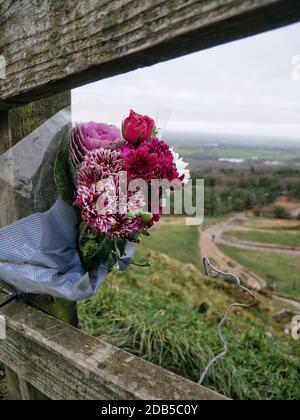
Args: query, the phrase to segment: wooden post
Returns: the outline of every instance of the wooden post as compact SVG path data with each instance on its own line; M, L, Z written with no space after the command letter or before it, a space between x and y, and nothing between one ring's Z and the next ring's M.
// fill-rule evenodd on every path
M70 105L71 101L70 91L45 100L41 100L22 107L7 111L0 112L0 154L4 153L29 134L62 109ZM76 304L47 296L36 297L36 303L59 319L73 326L77 326L78 322ZM8 398L11 400L36 400L47 399L43 395L20 377L10 369L6 367L6 371L8 390ZM10 188L0 183L0 197L1 201L0 222L0 227L6 226L18 219L18 214L15 203L15 197Z

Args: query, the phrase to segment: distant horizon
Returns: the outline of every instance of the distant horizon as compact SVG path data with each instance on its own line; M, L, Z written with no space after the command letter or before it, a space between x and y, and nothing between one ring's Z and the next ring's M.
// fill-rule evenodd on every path
M271 136L267 136L243 134L217 133L200 131L196 132L181 130L166 129L163 136L170 142L176 144L179 140L181 145L184 141L184 137L188 138L189 143L187 146L192 146L197 143L202 144L228 144L226 145L234 144L238 144L249 147L254 146L259 146L271 148L273 147L282 149L287 148L296 149L300 149L300 144L297 140L286 137L285 139L281 138L275 138ZM246 144L244 140L251 140L251 144ZM284 144L282 143L284 139Z

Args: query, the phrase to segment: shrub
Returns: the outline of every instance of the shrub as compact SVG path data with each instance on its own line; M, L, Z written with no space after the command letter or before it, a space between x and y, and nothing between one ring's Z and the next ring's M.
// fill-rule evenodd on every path
M290 214L287 209L281 206L276 206L272 211L272 216L277 219L290 219Z

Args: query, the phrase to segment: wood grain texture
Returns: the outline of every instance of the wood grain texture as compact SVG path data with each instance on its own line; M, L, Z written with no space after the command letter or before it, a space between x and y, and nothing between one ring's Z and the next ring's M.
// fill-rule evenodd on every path
M0 53L5 59L7 64L5 80L0 80L0 109L27 102L90 82L199 50L274 28L300 20L300 0L141 0L17 0L0 0Z
M13 144L17 143L44 123L57 113L63 109L71 106L71 92L69 91L64 92L45 99L33 102L25 106L10 110L9 113L9 123L10 137L12 138Z
M222 396L131 355L106 343L86 335L80 331L21 303L15 302L4 308L2 312L7 321L7 339L0 342L0 360L15 371L25 380L52 400L113 400L118 399L149 400L224 400Z

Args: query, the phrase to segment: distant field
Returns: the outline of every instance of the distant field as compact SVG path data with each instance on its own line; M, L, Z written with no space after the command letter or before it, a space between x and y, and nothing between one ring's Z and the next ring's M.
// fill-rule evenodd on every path
M300 280L299 276L300 270L300 261L299 257L282 255L272 253L240 250L229 246L220 245L220 249L231 258L253 272L258 274L273 283L276 288L276 292L289 296L295 297L300 299Z
M285 162L291 161L296 159L300 159L300 151L288 151L272 149L267 149L255 148L251 149L238 147L222 146L214 148L205 146L197 145L198 146L188 147L177 146L176 149L177 152L183 155L187 158L198 157L203 157L207 156L212 157L218 159L222 158L245 159L245 160L250 159L256 158L260 160L272 161Z
M272 244L281 246L294 247L300 247L300 237L299 232L285 231L269 231L263 232L265 231L233 231L231 232L227 232L224 236L227 238L232 238L241 240L245 241L256 242L266 244Z
M272 229L289 230L300 230L300 221L285 220L267 219L257 218L255 219L247 220L244 225L247 227L251 229L274 230Z
M200 266L200 258L198 244L199 238L198 227L185 226L183 221L181 220L177 223L166 219L155 226L150 232L151 236L144 238L141 245L143 249L165 254L174 259L188 264L190 263L199 268Z

